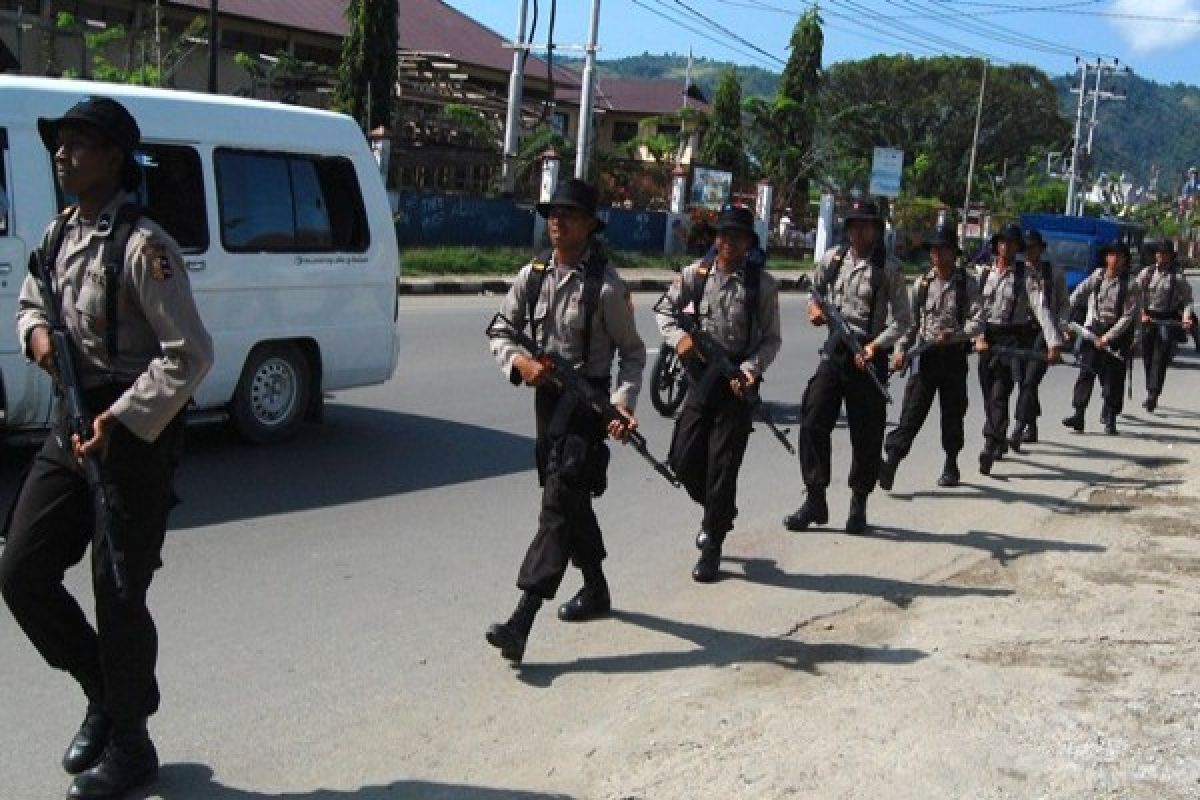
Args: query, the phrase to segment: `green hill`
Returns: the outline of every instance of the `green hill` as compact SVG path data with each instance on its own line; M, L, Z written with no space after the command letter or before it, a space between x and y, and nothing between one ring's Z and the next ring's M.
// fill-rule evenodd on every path
M758 67L737 65L731 63L694 56L691 71L692 81L711 99L722 70L731 66L735 67L742 85L743 96L774 96L779 79L779 74ZM677 79L682 85L687 71L688 56L675 54L659 55L645 54L597 62L597 67L601 75L610 75L616 77L656 79ZM581 59L557 59L577 69L583 68Z

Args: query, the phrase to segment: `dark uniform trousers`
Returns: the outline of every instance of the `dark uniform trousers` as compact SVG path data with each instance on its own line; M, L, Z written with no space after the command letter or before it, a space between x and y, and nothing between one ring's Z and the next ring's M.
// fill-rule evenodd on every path
M1084 341L1080 351L1080 372L1073 389L1073 407L1080 412L1085 410L1090 400L1096 378L1100 379L1103 404L1102 412L1106 415L1120 414L1123 408L1126 367L1120 360L1094 347L1090 342ZM1128 350L1127 344L1117 343L1118 353Z
M1141 338L1147 394L1159 395L1163 387L1167 370L1177 350L1176 332L1173 328L1152 324L1142 325ZM1178 320L1178 316L1171 314L1160 314L1153 312L1147 312L1152 318Z
M602 535L591 499L604 491L609 450L604 442L606 427L600 417L582 404L569 408L560 408L560 402L570 402L556 387L537 387L535 395L537 465L542 492L538 529L518 573L517 587L548 600L555 596L569 563L581 568L599 565L606 556ZM608 381L601 379L594 382L598 391L608 392Z
M968 370L966 345L952 345L946 347L929 349L919 356L919 364L907 382L900 417L897 425L886 437L885 450L890 461L898 462L909 454L914 439L922 427L932 406L934 395L938 395L940 407L941 443L946 455L955 457L964 447L964 419L968 406L967 378Z
M870 493L874 488L877 480L886 423L886 401L874 387L866 373L855 366L852 353L840 343L827 357L823 357L808 384L802 399L798 437L798 449L804 484L809 488L826 489L831 481L831 437L844 399L852 447L852 456L847 485L853 490ZM873 363L876 375L886 376L887 352L880 351Z
M1019 393L1014 415L1017 422L1027 425L1035 424L1042 413L1039 394L1040 385L1048 371L1048 363L1042 360L1032 359L1024 362L1019 368ZM1041 350L1045 342L1044 335L1039 331L1032 345L1033 350Z
M734 395L726 383L720 383L707 392L708 398L699 397L699 392L690 389L675 426L669 457L670 466L693 500L704 507L702 529L721 542L731 529L737 514L736 501L737 479L752 427L752 414L748 405Z
M160 698L156 679L157 635L145 598L161 555L169 511L174 503L172 483L182 441L182 417L178 417L153 444L140 439L118 422L113 428L103 463L118 509L116 519L129 579L125 598L117 596L104 542L96 540L91 495L61 422L50 432L17 497L6 547L0 560L0 592L23 631L50 666L66 671L78 681L90 701L100 704L117 723L136 723L157 711ZM81 560L89 544L97 626L93 629L77 601L63 586L64 572ZM88 408L107 408L122 392L111 388L85 392Z
M1022 362L1007 356L999 356L991 352L985 352L980 355L978 375L984 402L985 420L983 431L986 447L994 451L999 450L1004 446L1009 423L1009 400L1014 386L1021 377L1020 371L1026 367ZM1037 336L1031 326L1017 325L1009 326L989 325L986 332L986 338L990 347L1009 347L1025 349L1031 348Z

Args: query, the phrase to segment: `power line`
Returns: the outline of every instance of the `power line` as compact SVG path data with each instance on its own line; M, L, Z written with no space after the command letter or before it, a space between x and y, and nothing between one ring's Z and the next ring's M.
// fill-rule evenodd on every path
M785 65L785 61L752 43L715 20L690 6L682 0L673 0L676 5L684 9L694 17L698 18L749 48L776 62L781 66ZM665 0L658 0L658 2L665 2Z
M993 62L1011 63L983 50L959 44L923 29L900 22L892 21L894 26L908 34L936 44L943 48L948 53L964 53L987 59ZM838 5L847 7L868 18L876 15L874 10L853 0L830 0ZM860 18L854 20L858 24L864 24Z
M753 53L714 36L708 32L670 15L665 11L654 8L648 5L642 0L631 0L632 3L644 9L677 26L719 45L749 58L762 66L772 66ZM652 0L661 4L664 0Z

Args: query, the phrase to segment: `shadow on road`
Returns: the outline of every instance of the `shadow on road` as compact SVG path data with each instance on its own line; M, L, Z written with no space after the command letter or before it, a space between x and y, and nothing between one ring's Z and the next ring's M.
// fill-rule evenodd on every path
M819 665L826 663L878 663L900 665L910 664L928 656L924 651L907 648L870 647L850 644L808 644L787 638L723 630L697 624L668 619L640 612L614 610L611 616L613 620L693 642L698 647L685 651L649 652L579 658L569 662L545 663L523 663L518 670L518 678L528 685L545 688L562 675L588 673L610 674L649 673L700 667L726 666L736 663L766 663L819 676Z
M322 425L306 426L294 440L274 446L256 447L239 444L221 427L189 429L187 447L176 488L184 502L172 513L171 528L184 529L299 510L314 509L463 483L533 469L533 438L449 420L349 406L330 405Z
M830 594L851 594L881 598L901 607L906 607L917 597L957 597L970 596L1003 597L1013 593L1010 589L968 587L940 584L925 584L866 575L844 574L816 574L788 573L780 570L773 559L730 557L723 559L724 563L741 564L743 572L722 572L726 576L762 585Z
M144 790L130 795L131 800L150 800L155 797L164 800L572 800L570 795L437 783L420 780L398 780L388 784L349 790L320 789L300 792L269 793L228 787L213 780L213 770L207 765L191 763L163 764L156 782Z
M963 533L936 533L893 527L876 526L862 535L889 541L935 544L971 548L988 553L996 560L1005 565L1022 556L1051 552L1102 553L1107 549L1099 545L1047 539L1021 537L985 531L974 530Z

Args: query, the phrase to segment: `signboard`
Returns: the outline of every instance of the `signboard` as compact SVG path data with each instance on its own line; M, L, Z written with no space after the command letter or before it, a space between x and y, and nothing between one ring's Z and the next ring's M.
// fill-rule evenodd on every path
M729 201L732 185L732 172L702 167L694 167L691 191L689 198L689 205L702 207L718 211Z
M877 196L896 197L900 194L901 179L903 163L903 151L898 149L875 147L870 181L869 194Z

